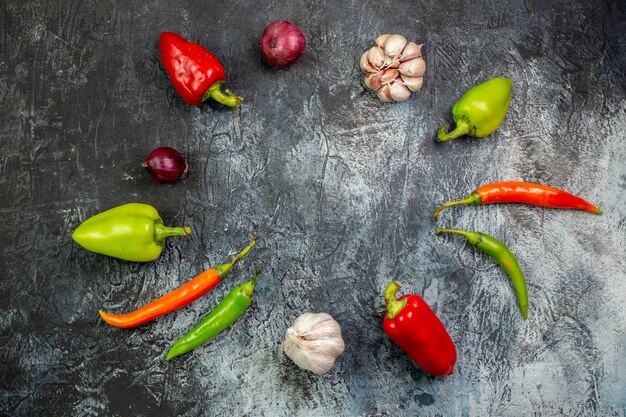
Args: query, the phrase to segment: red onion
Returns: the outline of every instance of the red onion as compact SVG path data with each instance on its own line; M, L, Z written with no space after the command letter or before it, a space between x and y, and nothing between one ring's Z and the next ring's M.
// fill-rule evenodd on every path
M176 181L187 172L188 164L182 155L175 149L168 147L160 147L152 151L145 162L141 163L143 167L147 168L149 173L155 181L163 183Z
M288 21L284 20L278 20L266 27L261 37L261 48L264 59L270 64L277 67L282 67L289 66L300 58L304 52L306 45L306 40L304 35L300 28Z

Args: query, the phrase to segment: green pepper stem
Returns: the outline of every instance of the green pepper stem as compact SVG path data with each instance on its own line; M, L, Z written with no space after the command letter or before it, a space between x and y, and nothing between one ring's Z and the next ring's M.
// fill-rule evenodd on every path
M233 108L238 106L243 103L243 98L235 95L227 88L224 93L221 91L221 87L224 83L224 81L219 81L215 83L203 94L202 101L203 102L211 98L224 105Z
M458 205L476 205L481 204L481 197L479 193L473 191L468 197L464 199L447 202L439 207L434 214L434 220L437 221L440 213L442 210L448 207Z
M392 319L407 305L408 299L406 298L402 300L397 300L395 296L401 287L400 282L396 281L389 283L385 290L384 295L385 301L387 308L387 318Z
M442 233L450 233L464 236L467 239L469 243L475 246L482 241L481 233L476 232L472 232L454 229L442 228L444 229L437 229L435 233L439 235Z
M170 227L163 225L160 221L155 224L155 240L157 243L162 245L164 241L167 237L174 236L189 236L192 232L191 228L187 226L179 227Z
M439 129L437 133L438 140L441 142L444 142L452 140L456 138L470 133L471 129L470 125L463 119L456 120L456 125L455 129L448 133L446 126L442 125Z
M255 287L256 281L259 276L261 272L261 270L257 269L253 278L245 284L241 285L240 290L242 294L246 296L251 298Z
M255 245L257 240L257 236L254 236L251 243L234 257L229 263L216 266L215 268L218 270L218 274L221 278L225 278L228 273L232 267L248 253Z

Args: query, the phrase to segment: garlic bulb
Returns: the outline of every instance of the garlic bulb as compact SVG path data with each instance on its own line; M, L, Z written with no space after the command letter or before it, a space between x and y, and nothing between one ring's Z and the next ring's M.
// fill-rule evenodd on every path
M361 56L360 67L366 74L364 82L367 88L374 90L382 101L403 101L408 99L411 94L420 90L423 83L423 76L426 69L425 62L422 58L421 51L422 46L410 41L401 35L382 34L375 40L376 45L372 47Z
M317 374L327 373L333 366L337 357L343 353L345 345L341 335L341 329L339 325L328 313L305 313L298 317L292 326L287 330L283 344L283 349L286 355L297 365L301 368L309 370Z

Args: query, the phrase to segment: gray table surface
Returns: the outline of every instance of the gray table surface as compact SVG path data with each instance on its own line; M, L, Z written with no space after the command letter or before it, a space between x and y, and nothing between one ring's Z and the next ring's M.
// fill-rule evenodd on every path
M62 1L1 0L0 17L0 416L522 416L625 416L626 410L626 227L625 2L503 1L336 2ZM483 231L505 241L518 258L528 280L529 320L522 321L509 280L492 260L454 236L436 237L432 211L442 201L463 196L484 183L510 179L540 182L564 188L598 204L606 213L602 216L517 205L457 208L444 212L440 225ZM148 265L126 262L86 252L70 239L71 231L89 216L126 202L144 202L156 206L167 223L192 226L193 236L168 240L163 256ZM421 371L382 333L383 289L392 278L403 281L405 290L423 295L444 322L459 350L454 376L433 379ZM176 31L213 51L227 68L229 88L245 97L245 105L233 110L214 105L190 107L177 95L159 61L157 39L162 30ZM364 88L357 60L378 34L399 33L425 44L426 80L422 91L403 104L383 104ZM260 237L258 247L218 288L189 306L134 330L120 330L102 323L96 311L128 312L176 287L207 267L223 262L245 245L254 232ZM436 143L434 134L440 123L450 123L450 107L470 87L497 75L514 79L512 105L501 129L487 139ZM330 373L318 377L296 368L280 350L284 331L300 313L327 311L341 324L347 349ZM192 353L166 364L165 351L236 285L245 281L258 266L264 270L252 307L234 327ZM257 42L267 23L282 17L301 25L309 41L304 57L289 69L275 70L262 62ZM139 164L158 145L180 149L190 161L189 177L173 185L156 185Z

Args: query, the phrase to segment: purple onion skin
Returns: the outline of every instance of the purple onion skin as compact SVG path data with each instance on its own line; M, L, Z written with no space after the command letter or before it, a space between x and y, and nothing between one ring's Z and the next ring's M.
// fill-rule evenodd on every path
M306 39L299 27L288 21L284 20L279 20L272 23L266 27L261 37L261 48L264 59L271 65L277 67L285 67L291 65L303 55L306 45Z
M182 155L175 149L168 147L160 147L152 151L142 166L146 168L153 179L158 182L163 183L167 183L176 181L182 177L188 170L188 164Z

